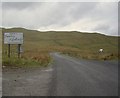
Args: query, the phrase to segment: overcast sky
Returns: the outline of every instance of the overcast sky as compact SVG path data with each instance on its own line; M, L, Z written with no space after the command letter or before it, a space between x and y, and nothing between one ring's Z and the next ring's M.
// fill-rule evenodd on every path
M2 5L2 26L5 27L22 27L30 29L34 29L42 31L51 30L59 30L66 31L64 30L75 31L94 32L98 32L109 35L118 35L118 3L116 2L72 2L28 2L3 2Z

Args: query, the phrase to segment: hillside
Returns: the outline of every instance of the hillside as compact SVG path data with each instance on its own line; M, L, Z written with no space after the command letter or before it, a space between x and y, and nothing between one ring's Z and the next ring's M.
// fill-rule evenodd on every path
M105 59L103 60L112 59L117 59L118 55L118 37L102 35L103 34L93 33L85 33L74 31L52 31L42 32L34 30L29 30L22 28L13 28L9 29L3 29L2 32L23 32L24 34L24 44L22 45L24 52L22 55L24 56L22 57L30 57L35 58L33 57L39 54L47 53L47 54L51 52L60 52L72 56L80 58L91 59ZM104 51L102 54L98 53L98 50L103 47ZM3 50L5 54L7 48L6 45L3 45ZM14 48L10 51L16 51L16 47L15 45L11 48Z

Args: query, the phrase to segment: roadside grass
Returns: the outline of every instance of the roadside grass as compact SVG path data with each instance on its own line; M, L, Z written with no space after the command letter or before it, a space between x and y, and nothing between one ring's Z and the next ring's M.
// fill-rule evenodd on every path
M17 54L13 56L13 54L9 59L7 56L3 56L2 59L2 63L4 66L11 67L15 66L18 67L47 67L51 60L52 60L49 55L45 53L44 55L44 53L40 54L38 52L38 55L31 53L33 54L27 53L29 54L24 54L23 56L23 53L19 59L17 56Z
M120 37L106 36L101 34L95 33L84 33L73 31L69 32L65 31L59 32L51 31L45 32L41 32L33 30L29 30L21 28L14 28L10 29L4 29L3 28L2 33L7 32L23 32L24 34L24 43L22 46L23 52L20 59L17 58L17 45L11 45L11 58L7 58L7 45L2 44L2 51L3 59L2 57L3 63L3 65L12 66L12 65L15 66L42 66L44 67L48 65L52 60L51 56L50 58L50 53L53 52L59 52L63 54L75 57L82 59L86 59L105 60L116 60L120 57L120 53L118 53L118 38ZM100 48L101 48L105 49L104 50L103 54L98 52Z
M22 55L22 58L27 59L28 59L29 56L29 60L30 59L34 61L39 63L39 65L46 67L52 60L52 59L49 54L50 53L45 52L41 52L37 51L38 52L34 52L30 53L32 52L27 52Z
M118 60L118 54L116 53L117 54L113 53L115 54L111 53L101 53L97 52L99 53L85 52L77 52L73 51L75 52L71 52L67 51L69 52L63 52L62 54L68 55L71 56L82 59L86 59L97 60Z
M8 51L7 47L8 49L7 45L4 45L3 43L2 49L3 47L2 56L2 65L4 66L11 67L9 66L13 67L11 66L22 67L47 67L48 65L52 60L52 59L47 51L43 51L39 49L34 49L31 47L32 48L26 47L25 46L25 51L24 49L20 56L20 58L18 58L17 49L17 45L11 45L10 58L8 58ZM33 47L35 47L34 45Z
M1 72L2 62L2 29L0 27L0 70Z

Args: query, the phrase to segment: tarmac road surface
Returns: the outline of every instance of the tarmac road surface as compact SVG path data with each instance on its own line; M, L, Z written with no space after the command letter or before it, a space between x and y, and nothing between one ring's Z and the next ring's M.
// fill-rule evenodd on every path
M104 61L86 60L79 60L74 58L61 55L57 53L53 53L55 54L50 54L52 55L54 60L53 64L54 66L53 74L52 78L53 76L50 92L51 90L50 94L56 96L117 96L118 94L118 62L116 61Z

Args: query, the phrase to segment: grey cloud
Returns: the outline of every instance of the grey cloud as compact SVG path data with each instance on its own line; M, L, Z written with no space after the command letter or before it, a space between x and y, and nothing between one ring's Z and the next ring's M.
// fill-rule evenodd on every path
M104 23L105 24L100 24L95 27L94 27L93 31L97 31L102 32L105 34L110 35L118 35L118 33L117 24L113 26L112 24Z
M120 1L118 4L118 31L120 37Z
M97 3L79 3L81 2L77 3L76 2L74 3L72 2L68 3L64 2L64 3L59 2L61 3L57 3L56 6L58 6L54 9L52 9L51 13L47 15L49 15L49 17L46 17L50 20L46 22L49 24L47 25L54 24L58 24L62 26L64 26L68 25L74 21L74 22L78 20L78 19L82 19L82 16L83 18L86 14L87 13L88 13L95 8L95 7Z
M107 29L111 29L110 28L109 24L99 24L101 25L97 25L93 30L98 31L102 31Z
M102 31L105 33L109 34L113 34L114 31L116 34L116 24L117 21L116 16L117 18L116 4L114 3L106 3L88 2L87 3L81 2L10 2L4 2L3 5L3 26L8 27L15 26L19 26L28 28L33 29L39 29L43 27L46 28L54 28L54 30L60 30L58 29L64 30L64 27L69 27L66 29L71 30L71 26L70 25L75 23L80 25L76 25L78 29L75 30L80 30L81 26L89 24L89 22L91 22L88 28L92 31L99 30L97 31ZM115 27L115 28L111 28L113 24ZM83 24L83 19L86 22L84 23ZM76 23L79 22L81 23ZM103 23L98 23L101 22ZM92 24L93 22L93 26ZM96 26L95 24L96 22ZM89 20L91 21L88 21ZM86 29L85 30L86 32Z
M69 14L73 16L73 17L78 19L82 17L83 15L83 17L88 13L90 13L95 7L96 9L96 7L98 3L94 2L90 2L86 3L85 2L81 2L79 3L75 3L75 5L73 6L71 6L70 13ZM73 5L72 3L71 5Z
M73 22L73 20L75 21L80 18L82 18L85 14L86 13L91 11L89 10L92 10L96 5L96 3L72 3L74 2L66 3L68 2L61 3L63 2L56 3L55 8L56 9L53 9L51 8L48 13L46 12L44 16L44 13L41 13L41 10L44 8L40 7L42 5L43 6L47 4L48 6L52 6L50 5L54 3L35 3L23 2L25 3L21 2L23 3L19 2L20 3L16 2L10 2L8 3L3 3L3 10L6 9L16 9L20 11L22 10L20 9L24 9L28 8L27 9L31 8L31 10L30 11L37 16L37 15L40 16L42 15L40 14L43 14L45 19L44 21L44 19L40 19L40 18L36 21L41 23L39 24L42 25L47 26L51 24L55 24L58 23L60 25L67 25L72 22ZM32 6L33 7L37 7L41 8L39 12L38 10L38 13L35 13L33 8L32 10ZM45 11L47 10L42 10ZM47 18L46 16L47 15Z
M2 24L2 3L0 1L0 27Z
M27 8L31 9L36 6L37 6L37 2L3 2L2 5L3 9L11 9L22 10ZM40 5L41 4L43 3L39 3L39 7Z

